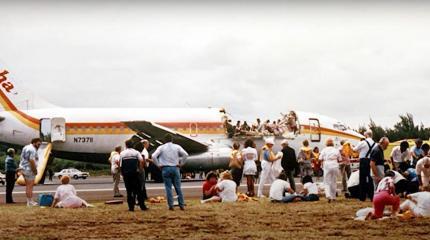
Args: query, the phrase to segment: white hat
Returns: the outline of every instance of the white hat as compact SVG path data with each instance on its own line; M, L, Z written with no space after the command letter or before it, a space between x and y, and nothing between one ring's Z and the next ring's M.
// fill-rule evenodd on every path
M275 145L274 140L271 138L269 138L265 140L265 143L268 144Z
M284 139L281 143L281 145L288 145L288 143L289 145L288 140Z

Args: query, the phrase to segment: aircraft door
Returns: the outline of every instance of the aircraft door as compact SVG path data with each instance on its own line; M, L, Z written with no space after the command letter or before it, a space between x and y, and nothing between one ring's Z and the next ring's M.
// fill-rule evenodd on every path
M321 140L321 131L319 119L315 118L309 118L310 138L311 142L320 142Z
M51 121L51 141L54 142L65 142L66 140L66 122L64 118L52 118Z
M66 126L65 119L63 118L54 118L50 119L48 118L44 118L40 120L40 138L41 138L43 142L65 142L66 140L66 129L65 124Z
M198 135L198 127L197 123L190 123L190 136L193 137L197 137Z
M42 142L46 142L50 143L51 141L51 119L48 118L44 118L40 120L40 137L42 140Z

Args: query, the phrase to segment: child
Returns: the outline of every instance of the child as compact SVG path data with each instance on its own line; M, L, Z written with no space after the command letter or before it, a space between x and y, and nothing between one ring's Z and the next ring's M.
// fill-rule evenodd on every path
M282 172L278 177L272 184L270 188L270 192L269 197L272 202L279 202L286 203L301 200L301 196L295 195L293 190L291 189L290 185L287 181L287 176L285 172ZM288 193L290 194L285 194Z
M374 196L373 201L373 205L374 211L369 213L366 219L375 219L382 218L383 216L384 209L386 205L392 205L392 216L396 216L399 210L400 204L400 198L396 195L394 181L395 174L391 171L388 171L383 179L379 183Z
M203 184L203 200L209 199L210 198L214 196L217 196L216 187L218 180L217 176L215 172L209 172L206 177L206 180Z
M312 177L308 175L309 176L305 176L302 181L303 186L303 190L302 192L303 196L302 200L305 201L319 201L319 193L318 186L314 183L313 182Z
M221 181L216 185L215 189L218 194L218 196L214 196L210 198L205 200L201 200L202 204L210 202L233 202L237 201L236 188L236 183L232 180L233 178L230 172L226 171L221 174Z

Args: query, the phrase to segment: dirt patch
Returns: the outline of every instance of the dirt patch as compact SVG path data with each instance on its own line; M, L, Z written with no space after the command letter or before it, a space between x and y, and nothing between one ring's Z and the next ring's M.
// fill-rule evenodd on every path
M188 206L186 212L178 211L170 212L164 204L150 204L150 211L129 213L126 205L110 206L99 204L93 209L79 209L75 210L42 208L28 208L24 206L0 206L0 236L4 239L173 239L323 239L409 239L427 239L430 235L430 219L416 219L408 221L392 220L364 222L354 221L353 216L356 210L360 208L370 206L370 203L362 203L352 200L342 200L329 204L324 201L313 203L276 204L266 201L229 204L214 204L202 205L196 201L188 201Z

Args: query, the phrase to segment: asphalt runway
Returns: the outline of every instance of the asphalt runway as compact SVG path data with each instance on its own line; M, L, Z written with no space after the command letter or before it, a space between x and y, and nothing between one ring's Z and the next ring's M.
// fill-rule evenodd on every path
M71 184L75 186L78 196L90 202L97 202L110 200L114 199L112 190L113 186L111 177L91 177L85 180L80 179L76 180L72 179ZM192 199L197 199L201 198L202 192L202 180L186 180L182 182L182 188L185 198ZM44 185L37 185L34 189L34 199L36 200L38 194L43 193L50 193L54 194L60 183L58 179L54 179L51 183L48 179ZM164 187L163 183L157 183L149 182L146 186L149 197L165 196ZM23 186L16 185L13 193L14 201L21 203L25 203L25 187ZM0 203L5 203L5 186L0 186ZM125 196L126 194L123 181L121 179L120 188L121 193ZM243 181L239 189L240 192L246 192L246 183ZM296 180L297 189L300 190L302 186L298 178ZM267 197L270 186L266 184L265 189L265 193ZM258 189L256 184L255 191Z

